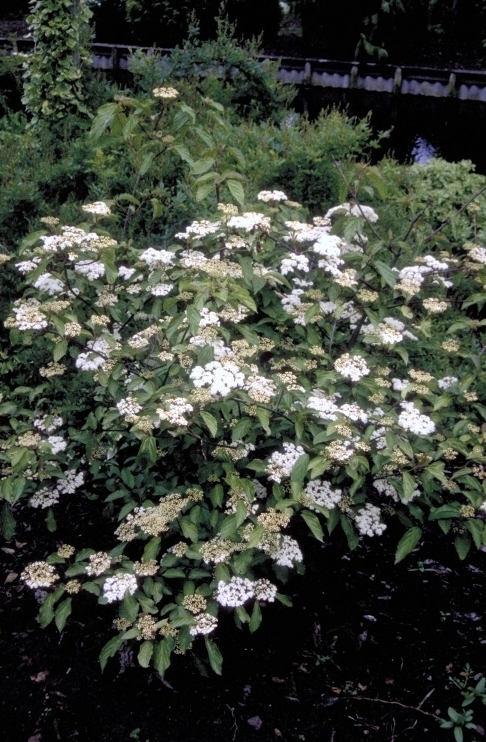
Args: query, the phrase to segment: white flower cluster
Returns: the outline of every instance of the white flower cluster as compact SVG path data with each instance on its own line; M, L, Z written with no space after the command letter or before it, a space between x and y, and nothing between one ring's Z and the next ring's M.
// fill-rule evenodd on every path
M53 566L44 561L35 561L28 565L21 574L21 578L30 588L49 587L55 582L60 579Z
M269 402L272 397L276 395L277 391L275 383L271 380L258 375L249 375L243 388L252 399L263 404Z
M45 314L39 309L40 305L39 301L33 298L29 298L24 301L18 299L14 304L13 309L14 317L11 322L6 321L5 326L12 326L16 327L20 330L25 331L33 329L38 330L46 328L48 324Z
M219 581L215 597L218 603L226 607L235 607L242 606L248 600L254 597L253 582L249 579L233 576L229 582Z
M297 446L292 443L283 443L284 452L275 451L269 458L267 467L268 479L280 483L282 479L290 476L292 469L298 459L304 454L304 450L301 446Z
M150 287L150 293L154 296L158 297L159 296L165 296L169 294L173 287L173 284L158 284Z
M346 353L334 362L334 367L341 375L354 381L359 381L364 376L369 374L370 370L364 358L358 355L351 356L349 353Z
M232 216L227 223L228 227L239 229L250 232L257 228L264 230L270 229L270 218L258 212L246 212L240 216Z
M53 433L57 429L63 425L63 418L59 416L54 416L44 415L43 417L37 418L33 421L33 425L40 431L48 434Z
M169 251L163 250L158 250L154 248L147 248L140 256L140 260L146 264L151 269L161 268L172 265L175 258L175 254Z
M301 255L296 253L289 253L287 257L282 260L280 267L280 272L282 275L286 275L295 271L296 270L301 270L305 272L309 272L309 260L305 255Z
M297 542L292 537L285 535L281 536L279 545L276 549L272 549L267 552L278 565L290 568L294 568L294 562L303 562L303 555Z
M380 522L380 510L377 506L367 503L364 508L359 509L355 519L356 526L360 534L369 536L380 535L386 530L386 525Z
M191 636L206 635L210 633L216 629L218 622L217 618L208 613L205 612L194 615L194 624L190 627L189 632Z
M403 409L399 416L398 421L399 426L418 435L429 435L435 431L435 424L428 416L421 414L412 402L402 402L401 406Z
M446 390L458 382L458 378L453 376L447 376L438 380L438 385L440 389L445 390Z
M136 273L136 269L134 268L129 268L125 266L120 266L118 269L118 273L120 277L124 280L128 280Z
M264 202L279 201L284 201L288 200L286 195L284 192L277 190L269 191L263 190L258 193L257 199Z
M185 240L193 238L201 238L217 232L221 227L221 221L216 221L212 222L207 220L196 220L189 225L184 232L179 232L174 236L178 239Z
M334 214L358 217L362 217L371 223L375 223L379 218L373 208L366 205L351 204L347 202L331 208L326 213L326 218L331 218Z
M133 595L137 589L137 582L135 576L127 573L119 574L107 578L103 586L103 597L109 602L122 601L127 590L130 595Z
M486 264L486 248L475 245L468 252L468 257L473 261L481 263Z
M59 279L55 277L51 274L46 272L42 274L34 281L33 286L40 291L52 296L60 293L64 291L65 287L63 282Z
M267 579L262 579L254 581L244 578L233 576L229 582L219 581L215 597L219 604L228 607L237 607L242 605L248 600L254 598L261 601L270 602L274 602L277 591L277 587Z
M373 482L373 486L382 496L389 497L396 502L398 502L400 498L396 489L388 480L384 479L375 479Z
M85 276L89 280L95 280L105 275L105 267L103 263L97 261L91 260L83 260L75 263L74 268L75 272Z
M195 386L200 387L208 386L211 394L224 396L230 393L232 389L239 388L243 386L245 378L237 365L230 361L226 362L213 361L208 363L204 367L198 366L194 367L189 375Z
M53 455L65 450L67 447L67 443L62 436L48 436L47 441L51 449Z
M76 359L75 366L81 370L95 371L101 368L109 357L111 353L117 346L112 346L106 337L98 337L96 340L88 341L87 346L88 353L80 353Z
M365 424L368 422L368 414L363 410L356 404L344 404L338 408L339 413L343 415L347 418L355 422L359 421Z
M309 482L306 486L304 491L306 496L313 502L307 505L312 510L316 510L312 503L332 510L342 499L342 489L332 489L332 488L329 482L317 479Z
M130 396L120 400L116 405L116 406L122 416L129 416L136 415L142 410L142 406L134 397Z
M97 201L92 203L82 205L82 210L87 213L94 215L101 216L108 216L112 213L110 209L107 204L101 201Z
M216 326L220 326L220 320L218 316L214 311L210 311L207 307L203 307L200 311L200 320L199 327Z
M69 470L64 473L65 479L58 479L57 484L51 487L42 487L35 492L29 500L30 507L45 509L51 507L59 502L60 495L65 494L73 494L84 482L84 472L77 472L74 470Z
M34 258L31 260L23 261L15 264L15 266L19 272L23 273L27 273L32 271L37 268L37 267L40 262L40 258Z
M177 426L187 426L189 422L184 415L193 411L193 406L187 402L186 398L171 398L164 401L166 408L158 408L156 411L161 420Z
M371 334L377 336L381 343L389 345L393 345L401 342L405 337L413 340L417 340L416 336L406 330L406 325L398 319L387 317L380 323L375 326L369 324L363 325L361 332L366 335Z
M307 408L316 412L318 417L334 421L338 420L337 414L339 407L337 406L332 398L321 396L315 394L310 396L306 404Z

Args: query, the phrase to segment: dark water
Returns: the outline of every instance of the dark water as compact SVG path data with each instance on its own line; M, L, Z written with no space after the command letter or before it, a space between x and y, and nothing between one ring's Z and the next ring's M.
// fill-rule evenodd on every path
M388 152L402 162L422 161L429 156L439 156L449 161L471 160L476 166L476 172L486 175L486 148L483 135L486 130L486 104L481 102L407 95L403 96L355 90L346 90L311 88L300 91L296 103L296 111L307 111L311 118L315 118L322 109L331 106L337 106L352 116L363 117L371 111L371 123L375 131L392 131L385 141L380 156Z

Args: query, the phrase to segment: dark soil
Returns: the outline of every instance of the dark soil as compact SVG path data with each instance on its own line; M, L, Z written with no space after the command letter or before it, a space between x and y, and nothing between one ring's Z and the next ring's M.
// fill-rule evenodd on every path
M351 554L338 536L332 544L321 545L305 533L298 537L306 554L307 575L295 577L281 590L294 598L294 609L272 604L265 609L263 624L254 636L238 631L229 615L214 637L224 653L223 676L201 675L192 657L175 657L163 681L154 671L137 668L128 649L110 662L102 675L97 661L100 648L112 634L113 606L97 607L94 596L79 594L73 615L61 636L52 625L42 631L35 620L37 605L34 592L20 583L17 576L27 562L44 557L59 544L58 535L46 533L41 514L28 510L30 526L20 525L16 538L0 551L6 564L5 583L0 592L1 625L0 680L2 742L131 742L245 742L275 740L302 740L306 742L356 742L363 739L378 742L453 742L451 731L440 728L436 718L447 716L447 707L460 708L462 697L449 679L459 677L469 663L477 680L486 667L486 637L484 616L485 552L476 552L465 562L458 561L446 538L435 537L405 561L393 567L393 551L400 534L386 531L384 537L371 539ZM93 532L91 544L95 549L107 544L99 523L80 502L71 504L62 537L79 549L86 544L80 538L89 525ZM466 742L480 742L484 737L486 708L478 701L472 706L478 731L466 733ZM196 647L204 658L204 647Z

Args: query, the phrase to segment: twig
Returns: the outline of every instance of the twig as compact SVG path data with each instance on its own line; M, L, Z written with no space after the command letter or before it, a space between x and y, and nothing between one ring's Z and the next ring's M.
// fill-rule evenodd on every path
M226 705L227 707L231 713L233 720L233 726L230 728L234 729L233 740L234 741L239 730L236 720L234 712L234 709L227 704Z
M414 707L407 705L401 703L397 701L392 701L381 699L376 699L367 697L359 696L355 696L354 699L380 703L389 705L393 705L401 707L410 710L417 711L422 714L437 720L438 717L431 713L424 711L418 707ZM426 696L422 702L424 702L428 696Z
M419 704L418 703L417 709L421 709L422 706L427 699L432 695L435 690L435 688L434 688L430 690Z

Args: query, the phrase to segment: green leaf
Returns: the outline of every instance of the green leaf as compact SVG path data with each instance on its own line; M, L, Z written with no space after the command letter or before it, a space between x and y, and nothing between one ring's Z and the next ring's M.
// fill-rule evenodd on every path
M409 500L417 488L415 480L409 473L404 471L402 473L403 495L404 500L407 501Z
M452 518L457 518L461 515L459 503L455 504L450 503L441 506L437 508L431 508L429 516L429 520L434 520Z
M216 436L218 428L218 423L215 417L211 413L201 410L200 415L213 438Z
M67 340L63 339L56 343L53 353L53 358L54 362L58 362L60 360L64 357L66 353L68 348L68 344Z
M413 551L413 550L422 537L422 529L415 526L406 531L398 543L395 555L395 565L406 556Z
M47 595L43 601L39 613L39 624L42 628L46 628L51 623L55 616L54 607L57 601L60 599L64 592L64 588L60 588L52 593Z
M208 655L210 665L213 670L216 674L221 675L222 671L222 666L223 658L219 649L215 643L206 637L205 638L205 643Z
M231 194L240 206L243 206L245 201L245 195L244 190L242 185L239 181L231 179L227 179L225 182Z
M139 604L135 597L129 593L127 591L120 605L119 612L121 618L125 618L132 623L136 620L139 610Z
M231 514L224 519L220 529L220 533L222 538L230 538L236 535L238 527L238 522L236 514Z
M340 519L341 526L347 538L349 549L354 550L359 544L359 539L349 518L343 514L341 514Z
M62 632L67 620L70 615L72 611L72 598L68 598L59 604L55 612L55 621L58 631Z
M454 736L455 742L463 742L464 739L462 727L458 726L454 726Z
M310 457L306 454L302 454L299 458L294 465L291 472L291 482L302 482L304 479L308 469L309 465Z
M258 407L257 410L257 417L262 427L267 435L271 435L270 422L270 415L268 410Z
M375 261L373 264L376 269L379 273L387 285L393 288L395 286L397 279L397 273L391 269L388 265L380 261Z
M180 523L183 534L185 538L190 539L194 543L198 541L199 535L198 529L196 525L188 518L181 518Z
M478 519L468 519L465 524L465 526L472 536L476 547L479 549L482 545L483 521Z
M5 503L2 509L0 516L0 531L4 537L7 541L11 539L14 534L16 525L16 521L12 514L9 504Z
M166 670L167 670L171 663L171 649L167 639L162 639L156 646L153 658L153 666L163 679Z
M196 201L199 202L203 201L208 195L214 191L214 183L205 183L197 188L195 196Z
M323 533L321 525L317 515L304 509L301 513L301 516L308 526L315 538L321 542L323 542Z
M142 442L139 449L138 454L138 458L145 458L149 464L154 464L157 460L158 456L157 451L155 438L149 434Z
M154 646L152 641L146 640L141 645L138 653L137 658L139 665L145 668L148 668L154 651Z
M461 560L465 559L471 547L471 541L469 537L462 535L458 535L455 539L454 544L458 555Z
M251 633L254 633L259 627L261 623L262 619L262 615L259 601L257 600L254 605L249 624L249 629Z
M122 644L124 640L122 635L118 635L109 640L104 646L101 651L99 657L100 665L102 672L106 666L108 659L114 656L118 651Z
M47 516L45 520L49 532L55 532L57 529L57 523L52 508L49 508Z

